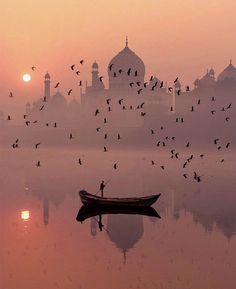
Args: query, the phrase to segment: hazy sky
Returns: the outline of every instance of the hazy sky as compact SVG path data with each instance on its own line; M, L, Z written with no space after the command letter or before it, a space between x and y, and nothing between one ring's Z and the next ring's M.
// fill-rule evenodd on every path
M0 2L1 15L0 20L0 64L1 70L0 93L0 109L8 110L31 99L35 99L43 94L43 88L42 77L48 69L54 82L61 81L61 91L66 94L70 87L77 87L77 79L68 67L74 63L78 63L81 58L85 59L85 64L82 70L81 78L90 80L91 63L96 59L100 66L100 74L106 76L106 67L111 58L124 47L126 34L129 38L129 47L137 53L143 60L146 66L147 76L154 73L163 80L172 81L177 74L186 83L192 83L195 78L201 76L207 68L213 66L217 73L227 66L231 57L236 65L236 45L235 34L236 20L235 16L236 6L235 0L128 0L66 0L39 0L9 0ZM25 84L21 78L23 73L29 71L32 65L38 67L32 75L32 82ZM13 91L16 96L13 101L8 98L9 91ZM72 96L79 95L79 89L76 90Z

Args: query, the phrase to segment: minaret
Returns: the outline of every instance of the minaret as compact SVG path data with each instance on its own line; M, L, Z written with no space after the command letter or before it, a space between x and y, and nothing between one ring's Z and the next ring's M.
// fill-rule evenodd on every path
M98 69L98 64L95 62L97 61L95 61L92 66L92 86L95 87L98 82L98 77L99 79L98 74L99 74Z
M44 89L44 95L48 100L50 97L50 76L48 72L45 74Z

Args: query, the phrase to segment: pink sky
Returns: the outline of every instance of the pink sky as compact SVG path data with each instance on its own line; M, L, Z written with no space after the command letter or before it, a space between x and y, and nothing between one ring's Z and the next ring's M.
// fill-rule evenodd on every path
M16 108L21 107L29 100L33 100L43 95L42 78L47 70L51 73L54 83L61 81L61 91L66 94L69 88L74 88L72 96L79 97L78 79L69 71L69 65L79 62L81 58L86 59L82 71L81 80L90 79L91 64L96 59L100 66L100 74L106 76L107 65L111 58L124 47L126 34L129 38L129 45L143 60L146 66L146 77L155 74L163 80L172 81L177 75L186 83L192 83L196 77L203 75L208 67L214 66L217 74L227 66L231 57L236 64L235 18L236 2L232 0L197 1L191 0L168 1L160 0L121 0L117 1L99 0L67 0L35 1L27 0L17 1L9 0L1 3L0 33L1 37L0 50L1 77L0 90L0 109L6 109L6 113ZM38 68L32 74L32 81L26 85L21 78L24 72L31 72L30 67L34 65ZM13 91L15 95L14 102L8 98L9 91Z

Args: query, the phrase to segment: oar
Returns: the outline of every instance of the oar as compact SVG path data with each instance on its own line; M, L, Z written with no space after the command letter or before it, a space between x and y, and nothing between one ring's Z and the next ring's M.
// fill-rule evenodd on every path
M106 186L111 180L110 178L104 185ZM95 195L97 195L100 191L102 189L99 189L96 193Z

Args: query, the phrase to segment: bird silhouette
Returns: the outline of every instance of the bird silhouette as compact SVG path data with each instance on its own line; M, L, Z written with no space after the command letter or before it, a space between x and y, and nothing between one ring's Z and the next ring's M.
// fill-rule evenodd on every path
M161 168L163 170L166 168L162 165Z
M133 87L134 83L135 82L132 82L128 84L131 86L129 87Z
M11 120L11 116L9 114L7 117L7 120Z
M219 140L218 138L214 140L214 144L217 144Z
M226 144L226 148L229 148L230 144L229 142Z
M190 90L190 88L187 84L186 88L186 92L189 92Z
M111 71L114 64L110 64L109 67L110 72Z
M138 71L136 69L134 76L137 77L138 75Z
M73 137L72 133L70 133L69 138L72 139Z
M36 164L37 167L40 167L41 166L41 162L39 160Z
M197 103L199 106L201 101L201 100L199 99Z
M155 163L152 159L151 164L154 165L155 165Z
M104 139L107 139L107 132L104 136Z
M10 99L11 98L13 97L13 93L11 91L9 94Z
M141 116L143 116L143 117L147 114L145 112L141 112Z
M136 86L140 86L141 82L139 81L135 83L138 85Z
M214 101L215 101L215 97L212 97L211 100Z
M211 114L214 115L215 114L215 110L211 110Z
M96 109L95 114L96 117L99 113L99 109Z
M96 130L98 133L100 131L100 127L97 127Z
M71 70L74 70L75 64L74 64L70 66Z
M24 113L23 118L26 119L27 115L25 114Z
M107 119L105 117L104 119L104 123L107 123Z
M199 156L202 158L205 156L202 154Z
M117 139L120 140L121 138L121 137L119 133L118 132Z
M121 106L121 104L123 100L124 99L119 99L118 102L120 104Z
M170 107L170 111L173 111L174 110L172 106Z
M185 162L183 165L183 168L187 168L186 167L188 163L189 162Z
M109 97L107 100L106 98L106 102L108 106L109 105L111 100Z
M57 123L55 121L54 126L55 129L57 127Z
M35 145L36 150L41 143L40 142L36 144Z
M101 76L99 78L100 82L102 82L102 79L105 77Z
M117 75L115 71L113 74L114 79L116 76L117 78Z
M178 80L178 76L174 81L175 84Z
M43 97L43 102L46 102L47 100L46 96Z
M143 89L142 88L138 90L137 93L140 94Z
M164 86L164 82L162 81L161 80L160 88L163 88Z
M186 147L190 147L190 142L187 142Z
M104 152L107 152L107 149L104 145Z
M178 89L177 91L177 95L180 95L181 91L181 89Z
M143 107L145 103L146 102L142 102L140 105L140 108L144 108Z
M121 74L123 70L121 69L118 70L119 74Z
M169 87L168 90L170 92L172 92L173 88L171 87Z
M224 159L221 159L221 163L224 162Z
M226 108L227 109L231 108L232 104L231 102Z
M76 74L79 75L80 73L79 69L77 72L76 70Z
M151 134L154 134L154 130L152 128L151 130Z
M58 88L60 83L61 82L57 82L55 86L54 87L54 88Z
M30 123L30 121L27 121L24 123L28 126Z
M80 61L81 66L84 62L83 58L81 61L80 59Z
M33 72L36 68L37 67L33 66L31 68Z
M79 86L82 86L82 81L80 79Z
M44 105L42 105L40 109L40 111L42 111L44 107Z
M187 174L183 174L183 177L186 179L187 178Z
M71 88L68 92L68 95L70 95L72 91L72 90Z
M185 122L184 121L183 116L181 119L181 123Z
M78 160L79 165L82 165L82 162L80 157Z
M224 119L228 122L230 118L228 117L227 117Z

